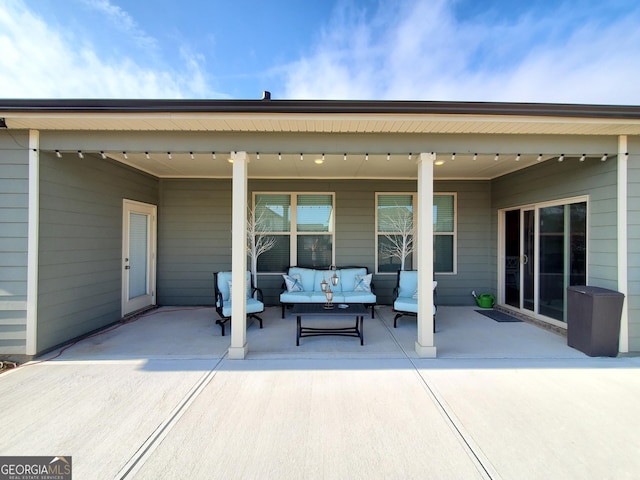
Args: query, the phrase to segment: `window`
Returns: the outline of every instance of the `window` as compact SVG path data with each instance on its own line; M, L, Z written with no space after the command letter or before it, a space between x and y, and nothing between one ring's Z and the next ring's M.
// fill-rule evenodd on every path
M274 237L276 242L272 249L262 254L258 259L258 272L285 272L290 265L306 267L328 267L334 263L334 193L307 193L303 194L285 193L255 193L253 198L257 218L261 218L263 223L260 229L264 234Z
M456 199L455 194L435 194L433 201L433 220L434 242L434 273L455 273L456 269Z
M405 194L377 194L376 222L377 228L377 269L378 273L389 272L396 272L401 269L408 270L413 269L414 227L413 217L414 211L415 195L411 193Z
M400 269L409 270L415 268L414 241L414 219L417 193L385 193L376 195L376 261L378 273L395 272ZM455 216L456 204L456 196L452 193L434 194L433 203L434 261L434 273L455 273L456 257L456 220Z

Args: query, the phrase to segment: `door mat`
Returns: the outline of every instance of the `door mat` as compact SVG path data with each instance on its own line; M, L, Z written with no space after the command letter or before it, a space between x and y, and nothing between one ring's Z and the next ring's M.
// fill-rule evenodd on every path
M491 309L489 310L475 310L475 311L496 321L501 322L522 322L522 320L512 316L500 311Z

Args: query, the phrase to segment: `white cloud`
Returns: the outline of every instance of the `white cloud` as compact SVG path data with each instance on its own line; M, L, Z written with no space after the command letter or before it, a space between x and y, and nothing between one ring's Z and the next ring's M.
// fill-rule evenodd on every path
M29 10L20 0L6 0L0 6L0 96L7 98L192 98L212 97L202 70L203 59L195 55L183 54L184 64L166 68L143 66L133 58L126 57L108 61L102 58L93 44L73 36L73 32L57 30L47 24L45 20ZM133 22L122 10L116 9L111 14L128 23L129 28L136 28ZM93 2L108 10L108 2ZM152 38L142 42L152 47Z
M154 38L146 34L129 14L118 6L111 4L109 0L81 0L87 5L104 14L111 24L115 28L132 37L140 47L149 49L157 47L157 43Z
M506 14L499 8L483 11L473 16L460 17L458 10L465 0L405 0L372 2L340 0L337 9L308 52L297 61L266 68L270 82L283 81L281 98L336 99L393 99L640 104L640 7L631 0L612 1L580 0L580 6L549 1L545 11L538 2L529 2L529 10ZM59 26L22 0L0 0L0 98L229 98L211 88L211 82L236 82L227 88L238 91L239 84L251 81L231 70L223 78L208 70L205 56L193 48L204 49L202 37L192 41L197 47L182 46L191 40L174 41L168 51L128 13L108 0L81 0L109 24L94 32L84 17L66 18L67 25ZM377 5L377 10L369 11L359 5ZM105 41L113 31L118 43ZM215 63L216 70L226 72L225 65ZM215 60L214 49L209 49L208 57ZM168 56L174 49L179 52L174 59Z
M436 100L640 104L640 31L636 27L640 20L640 11L637 7L617 10L617 17L604 18L602 9L584 9L574 15L575 5L549 7L548 11L522 12L517 16L498 18L488 15L462 20L454 15L455 3L449 0L417 0L411 3L399 2L394 9L388 2L380 3L380 9L367 17L356 10L339 10L318 41L310 55L286 67L286 96L290 98L365 99L413 99Z

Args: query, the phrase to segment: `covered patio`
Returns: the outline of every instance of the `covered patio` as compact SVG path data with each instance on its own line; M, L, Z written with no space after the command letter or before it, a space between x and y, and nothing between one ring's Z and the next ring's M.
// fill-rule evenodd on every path
M245 362L228 360L229 337L220 337L213 308L161 308L67 348L58 358L17 368L0 376L11 411L0 434L0 446L6 455L36 455L49 451L73 455L73 474L80 478L154 479L163 478L476 478L568 479L598 477L632 478L639 467L635 437L639 421L637 396L640 391L637 357L589 358L566 346L563 337L526 323L500 323L478 314L473 307L440 307L435 341L440 353L436 359L420 359L413 348L416 322L402 321L394 331L389 307L380 307L375 320L366 319L364 347L354 338L308 338L296 349L292 318L280 319L278 307L267 308L263 330L250 323L247 332L252 347Z
M227 356L231 337L220 335L220 328L213 323L218 317L212 307L160 307L65 348L59 360L165 358L223 358ZM295 346L295 317L289 313L282 320L279 307L268 307L262 315L265 327L261 330L256 321L247 325L247 340L252 344L246 359L356 359L360 358L379 359L418 359L414 346L417 325L414 317L406 317L399 320L397 328L393 328L394 311L388 306L377 306L374 320L366 317L364 323L364 345L360 346L358 338L328 336L303 338L299 347ZM439 358L452 359L565 359L588 358L585 354L568 346L564 336L525 321L513 322L498 322L479 313L477 307L442 306L438 308L434 338ZM54 352L44 358L57 354Z
M636 219L626 213L637 210L627 190L637 172L628 166L635 154L640 126L638 108L579 105L380 101L264 101L4 100L0 113L8 128L0 138L8 171L19 178L7 239L28 246L27 251L11 252L16 281L9 284L5 307L12 319L0 326L8 354L36 355L153 305L179 305L187 308L213 305L211 273L232 270L233 298L245 292L247 216L257 196L287 196L286 211L296 212L298 198L326 195L330 220L314 229L290 216L286 229L268 232L285 237L278 262L258 272L258 287L264 290L269 308L277 304L283 273L289 265L304 266L308 237L327 234L330 265L366 267L374 277L382 323L366 322L364 352L425 358L454 355L534 355L538 348L501 337L501 332L531 325L505 324L489 338L452 332L458 316L446 323L449 307L473 314L471 291L494 293L498 304L566 328L565 283L588 284L617 290L627 295L621 318L620 353L638 349L628 343L637 338L636 295L629 290L630 233ZM385 232L378 218L382 208L396 196L407 196L406 208L412 212L416 243L410 268L419 272L418 320L388 329L397 262L381 267ZM234 303L229 337L211 336L230 360L258 355L287 355L280 341L269 341L270 330L289 329L289 324L265 319L265 331L258 335L246 321L243 302ZM298 350L321 348L345 344L353 351L351 340L308 339ZM438 280L438 332L433 335L431 281ZM542 213L555 220L553 232L541 232ZM441 229L436 220L447 216L448 227ZM541 237L558 241L541 246ZM570 252L582 252L571 264ZM445 199L450 210L435 203ZM446 265L437 265L446 251ZM147 236L136 237L137 227Z

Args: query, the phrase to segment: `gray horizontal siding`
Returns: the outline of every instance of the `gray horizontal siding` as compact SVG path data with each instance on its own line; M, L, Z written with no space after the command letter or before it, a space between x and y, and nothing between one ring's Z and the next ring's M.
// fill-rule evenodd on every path
M155 204L158 202L158 181L154 178L98 156L85 155L84 159L69 155L58 158L50 154L41 154L39 282L38 309L38 351L42 351L118 320L121 316L122 204L124 198Z
M640 352L640 138L631 137L629 141L628 176L628 213L627 217L628 227L628 285L627 300L629 331L629 346L631 351Z
M589 221L588 244L589 253L588 282L592 285L615 289L617 284L617 162L615 158L605 162L596 161L580 162L547 162L493 181L493 205L497 208L522 205L529 203L548 201L589 194ZM518 190L526 185L526 190Z
M231 268L231 180L207 180L161 179L160 184L161 197L159 211L158 302L165 305L212 305L213 272ZM336 192L336 230L335 234L336 264L340 266L351 265L365 266L372 272L375 266L375 192L417 191L416 181L363 181L347 180L333 181L249 180L249 192L289 191L300 192ZM490 238L490 191L488 182L436 182L436 191L458 192L458 213L459 217L458 246L459 263L457 275L438 275L440 286L438 294L441 304L472 304L471 290L491 285L494 267L488 263L492 260ZM259 276L259 286L263 291L267 305L277 304L282 282L281 275L264 274ZM397 275L377 274L373 279L379 303L390 305Z
M158 232L158 274L157 281L158 303L165 305L213 305L213 272L231 269L231 219L232 197L230 180L162 179L160 183L161 198L159 207Z
M28 191L29 157L28 149L18 146L28 144L28 134L12 132L11 136L6 132L0 132L0 354L26 354L26 348L27 263L28 237Z
M474 301L471 294L473 290L480 291L493 292L496 278L495 265L495 255L496 245L491 236L491 198L490 181L450 181L446 182L436 182L434 187L436 192L457 192L457 273L453 275L442 274L435 277L438 282L437 293L437 302L441 305L473 305Z
M587 282L591 285L614 289L617 287L617 160L613 158L606 162L593 159L585 162L570 161L560 162L550 161L502 177L492 182L492 205L497 209L563 199L577 196L588 195L588 277Z

